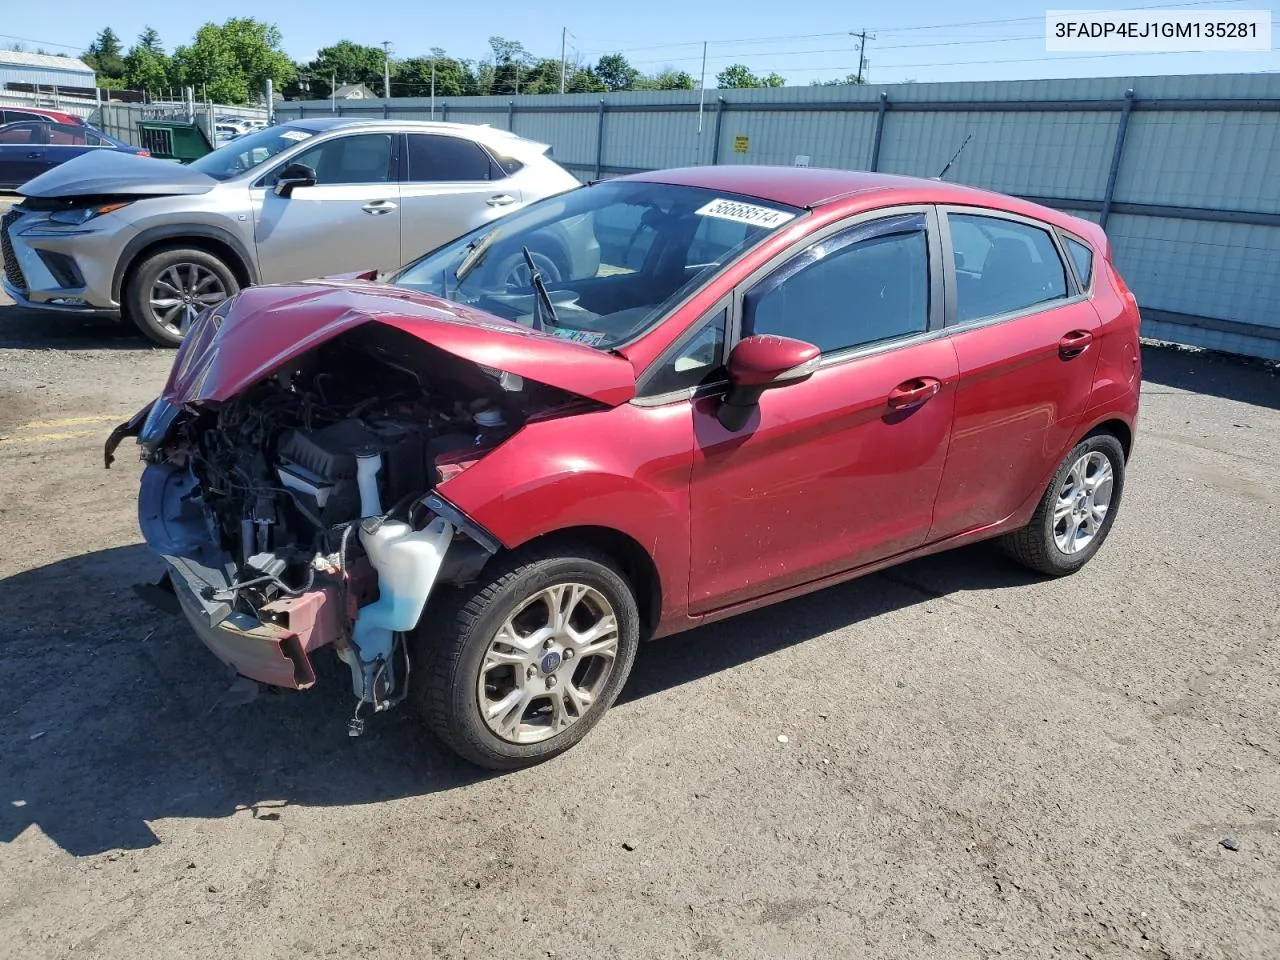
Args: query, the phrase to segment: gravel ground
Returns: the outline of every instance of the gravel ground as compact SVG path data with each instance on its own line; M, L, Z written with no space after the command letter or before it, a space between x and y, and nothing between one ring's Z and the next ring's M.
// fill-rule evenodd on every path
M0 305L0 948L11 957L692 957L1038 957L1274 958L1280 955L1280 621L1276 569L1280 561L1280 378L1266 369L1200 354L1148 347L1143 417L1122 514L1107 546L1079 576L1047 583L1026 575L983 546L929 559L644 648L622 701L579 749L535 770L490 778L452 758L407 714L378 716L360 741L345 736L351 699L339 688L245 700L183 625L148 610L129 589L160 569L141 544L132 509L139 466L126 456L108 473L99 459L105 433L154 394L172 357L109 324L50 319Z

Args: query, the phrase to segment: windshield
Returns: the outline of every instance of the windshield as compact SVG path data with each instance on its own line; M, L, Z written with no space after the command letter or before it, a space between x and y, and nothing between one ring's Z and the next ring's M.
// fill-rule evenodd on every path
M728 262L798 215L797 209L701 188L616 179L545 199L464 236L414 262L387 281L395 285L475 306L505 319L607 350L640 336L661 320L673 305L716 273Z
M285 150L315 135L314 131L288 126L277 126L257 131L239 138L193 161L189 166L219 181L225 180L252 169ZM219 133L224 132L219 124Z

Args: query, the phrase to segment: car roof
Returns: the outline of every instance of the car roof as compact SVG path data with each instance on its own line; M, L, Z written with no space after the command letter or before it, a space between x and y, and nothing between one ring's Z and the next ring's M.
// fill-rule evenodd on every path
M448 133L459 135L502 151L512 151L522 160L543 154L549 148L545 143L522 137L509 131L487 125L433 121L374 119L329 116L288 121L284 126L320 133L338 129L393 130L397 132Z
M330 116L328 117L311 117L288 121L282 125L318 132L348 127L382 127L400 130L429 132L433 131L444 132L483 133L487 135L518 139L524 139L513 133L486 125L433 121L405 120Z
M896 203L950 203L985 207L1027 215L1065 228L1089 231L1086 222L1057 210L1015 197L941 180L862 171L814 168L733 164L679 168L635 174L622 178L712 189L801 208L814 209L875 194L874 201L865 206L886 206Z

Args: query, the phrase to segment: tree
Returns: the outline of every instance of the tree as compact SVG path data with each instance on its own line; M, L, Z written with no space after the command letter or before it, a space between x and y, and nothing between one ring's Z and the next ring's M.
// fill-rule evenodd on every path
M481 65L480 74L482 82L480 92L496 95L530 92L530 81L534 79L530 75L535 64L531 56L519 41L514 41L493 35L488 39L494 57L490 63Z
M107 78L118 79L124 77L125 69L120 40L110 27L105 27L85 51L82 59L99 74Z
M722 89L745 88L776 87L785 86L785 79L774 71L764 76L756 76L743 64L733 64L718 73L716 79L718 87Z
M173 65L165 52L157 31L148 26L139 36L136 43L123 57L125 86L131 89L146 91L153 96L159 91L171 85Z
M281 49L281 35L277 26L249 18L230 18L222 26L207 22L198 30L191 45L179 47L172 56L178 83L192 86L210 99L222 103L243 103L258 99L264 93L266 80L270 78L278 89L283 90L296 76L296 67Z
M842 78L823 81L811 81L810 86L830 86L866 84L865 78L859 78L857 74L852 73Z
M432 66L434 60L435 80L435 92L437 97L453 97L474 95L477 82L472 62L459 60L449 57L442 48L432 48L431 55L408 58L396 64L392 82L392 96L426 96L431 92Z
M305 67L305 74L310 78L312 95L320 98L329 97L333 83L340 87L346 84L364 84L376 91L380 91L383 79L385 54L383 48L361 45L345 39L332 46L320 49L315 58Z
M575 67L568 74L566 78L566 93L589 93L606 92L606 87L592 67Z
M620 54L616 53L600 57L594 69L595 74L609 91L618 91L634 89L640 77L639 71L634 68L625 57Z
M685 71L679 71L668 66L649 77L642 77L636 84L636 89L669 90L691 90L696 88L696 82L692 76Z

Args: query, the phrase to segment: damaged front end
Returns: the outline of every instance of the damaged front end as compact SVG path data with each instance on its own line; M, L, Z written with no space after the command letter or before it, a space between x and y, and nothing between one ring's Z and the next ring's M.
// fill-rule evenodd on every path
M188 334L163 395L110 435L106 463L124 437L137 436L146 465L141 482L138 517L145 540L169 565L160 583L138 589L146 599L181 611L210 651L241 675L278 688L307 689L317 680L311 657L327 645L347 664L358 703L349 731L362 733L361 709L380 711L399 703L407 693L410 659L407 645L434 588L471 582L501 545L435 490L451 476L468 469L532 418L566 415L595 405L585 398L480 363L434 345L418 330L369 320L372 314L346 303L344 313L352 322L322 324L325 334L239 368L237 375L213 374L228 344L216 334L232 306L204 316Z

